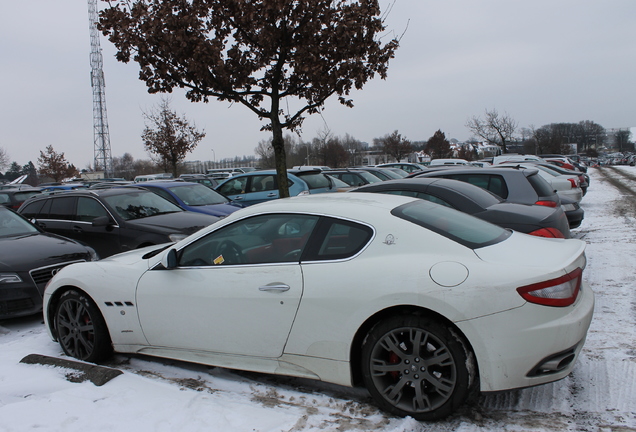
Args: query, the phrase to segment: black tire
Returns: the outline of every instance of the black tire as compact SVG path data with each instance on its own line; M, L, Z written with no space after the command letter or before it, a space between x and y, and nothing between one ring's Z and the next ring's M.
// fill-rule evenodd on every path
M111 340L103 316L95 304L88 296L75 290L69 290L62 294L56 308L54 318L58 341L66 355L88 362L99 362L109 357L113 352Z
M467 348L467 344L453 331L433 319L412 315L394 317L381 321L370 330L362 346L362 373L366 387L380 408L390 413L400 416L410 416L418 420L437 420L448 416L465 402L477 383L474 361L474 357Z

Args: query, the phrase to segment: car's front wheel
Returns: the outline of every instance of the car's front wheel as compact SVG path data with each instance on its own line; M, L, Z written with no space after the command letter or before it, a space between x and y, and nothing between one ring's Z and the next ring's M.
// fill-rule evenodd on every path
M98 362L108 357L112 352L112 346L108 330L102 315L93 301L83 293L75 290L70 290L62 294L57 305L54 317L58 341L66 355L89 362Z
M402 416L410 416L418 420L434 420L446 417L465 402L476 384L476 369L473 356L460 336L446 326L434 320L424 317L412 315L402 315L384 320L375 325L367 335L362 348L362 371L365 385L381 409Z

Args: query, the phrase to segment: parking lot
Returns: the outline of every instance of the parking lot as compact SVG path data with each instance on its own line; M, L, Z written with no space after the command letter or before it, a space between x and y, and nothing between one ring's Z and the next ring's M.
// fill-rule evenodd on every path
M442 431L635 431L636 426L636 275L633 270L636 257L636 168L626 166L590 169L591 185L581 204L586 213L583 224L572 235L586 241L588 262L585 275L596 295L595 313L585 346L573 373L561 381L533 388L480 397L478 405L465 409L447 420L434 423L421 423L409 418L395 418L382 413L372 404L366 391L348 389L307 380L233 371L136 356L117 355L109 365L124 371L124 375L99 388L88 382L72 382L71 371L52 367L20 364L20 359L32 353L61 357L60 347L49 339L39 317L0 321L0 431L20 431L32 429L63 431L149 430L214 431L309 431L317 430Z

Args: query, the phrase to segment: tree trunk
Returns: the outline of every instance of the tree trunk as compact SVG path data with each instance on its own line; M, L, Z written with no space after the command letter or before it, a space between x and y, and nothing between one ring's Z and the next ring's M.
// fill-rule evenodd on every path
M280 198L290 197L287 177L286 156L283 135L283 131L277 115L273 114L271 120L272 130L273 134L272 145L274 152L274 158L277 175L277 179L279 194ZM274 114L278 111L272 110Z

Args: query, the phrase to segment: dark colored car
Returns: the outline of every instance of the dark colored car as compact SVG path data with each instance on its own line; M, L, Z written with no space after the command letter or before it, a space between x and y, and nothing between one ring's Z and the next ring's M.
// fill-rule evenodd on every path
M396 179L400 179L405 177L405 175L401 175L392 169L388 168L384 168L363 166L364 167L352 167L356 169L367 171L384 181L389 180Z
M422 171L426 171L428 166L421 164L415 163L397 162L392 163L387 163L376 165L377 167L384 168L388 167L401 169L409 173L417 172Z
M94 250L75 241L52 234L45 233L39 228L12 210L0 206L0 319L4 319L35 314L42 310L42 297L45 285L59 269L71 263L96 260L97 256Z
M115 188L65 192L61 194L35 197L25 202L17 211L25 217L34 220L39 227L46 231L74 239L93 247L102 258L118 253L151 245L177 241L220 219L214 216L186 211L154 193L142 188Z
M414 178L412 179L392 180L359 187L354 192L370 192L410 196L423 199L455 209L503 227L529 234L543 237L560 238L571 238L567 219L561 207L551 207L507 202L496 195L484 189L462 181L439 178Z
M430 177L445 178L464 181L488 190L509 202L524 204L554 207L562 205L571 229L580 226L584 216L584 211L574 200L561 199L545 180L538 174L538 170L530 169L521 169L517 170L492 168L470 168L464 169L438 170L419 174L414 178Z
M180 181L151 181L141 183L135 187L140 187L151 191L186 210L220 217L224 217L243 207L242 205L234 202L220 193L199 183Z
M352 186L360 186L373 183L381 182L385 180L377 176L373 173L362 169L335 169L331 170L325 172L329 175L339 179Z
M21 206L21 204L29 198L33 196L42 194L41 188L26 187L28 188L19 187L14 188L6 188L0 190L0 204L11 209L16 210Z
M176 180L180 180L190 182L194 182L202 184L207 187L213 189L220 183L217 179L207 176L203 174L183 174Z

